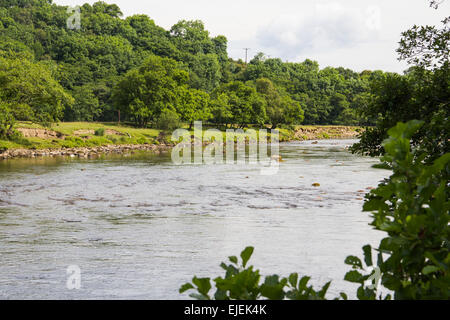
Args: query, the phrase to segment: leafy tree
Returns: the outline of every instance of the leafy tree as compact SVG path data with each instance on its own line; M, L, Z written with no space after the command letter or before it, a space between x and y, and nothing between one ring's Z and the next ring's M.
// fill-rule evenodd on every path
M214 52L215 47L209 37L209 32L205 30L203 22L199 20L191 21L181 20L170 29L170 33L172 36L175 44L180 51L187 52L194 55L200 53L206 54Z
M117 85L114 89L112 98L116 106L121 112L125 116L134 121L137 125L144 126L150 121L157 119L163 109L171 109L176 110L179 105L184 86L188 80L188 73L180 68L176 61L169 58L163 58L155 56L150 56L141 67L129 71Z
M376 118L376 127L367 130L362 134L360 143L351 148L355 152L373 155L380 155L385 151L381 144L383 139L387 138L387 130L398 122L414 119L424 120L425 124L417 134L412 138L415 145L420 147L421 151L427 155L427 161L432 161L438 157L450 151L449 138L449 126L450 76L449 53L450 30L449 25L450 19L446 18L443 22L443 28L439 30L435 27L425 26L421 27L415 26L411 29L403 33L398 52L400 60L405 60L412 65L403 76L388 74L374 81L371 87L373 100L363 112L366 117ZM431 6L437 6L437 2L432 1Z
M182 87L180 91L181 98L179 103L176 108L176 110L180 116L182 120L190 124L189 128L191 131L194 121L205 121L209 120L212 116L210 110L210 99L209 95L205 92L199 90L191 89L186 87Z
M265 100L261 98L254 87L245 84L239 81L235 81L223 85L216 89L212 96L217 99L223 94L227 96L227 103L232 116L232 122L243 128L245 125L256 124L263 125L266 118ZM223 96L221 101L224 101Z
M15 122L15 118L12 113L10 109L10 107L7 103L0 101L0 138L3 139L8 138L12 136L14 132L13 129Z
M75 103L69 108L65 108L65 114L64 119L71 121L92 121L97 120L100 115L102 111L99 104L99 101L92 88L88 84L80 87L76 87L73 91L73 98L75 99Z
M216 94L216 98L211 101L211 110L213 117L213 122L217 124L222 124L226 126L233 123L232 107L230 104L229 97L225 92L220 94Z
M266 102L266 109L268 121L272 126L272 130L281 124L300 124L304 118L302 110L299 103L293 100L287 94L281 95L270 80L266 78L259 78L255 83L257 92L262 95Z
M174 130L180 127L181 126L181 122L178 114L176 111L169 109L163 109L156 122L156 124L159 129L166 130Z
M65 107L70 107L73 103L73 98L68 94L64 90L53 77L51 72L45 64L41 63L34 63L22 56L7 57L0 53L0 99L10 104L13 108L20 105L25 105L29 107L29 113L16 114L18 120L29 120L47 124L61 119Z
M81 30L67 30L66 21L70 14L65 6L60 6L45 0L21 1L0 1L0 50L29 53L34 61L52 61L58 66L54 78L77 100L82 100L65 113L65 121L78 118L110 121L116 119L110 92L126 73L141 66L148 57L153 55L177 60L189 74L188 84L191 88L211 93L222 85L236 81L245 83L262 78L272 81L291 115L285 117L283 108L277 106L268 111L273 119L278 118L283 122L298 123L299 105L304 112L304 122L308 124L329 124L333 123L354 124L360 122L361 99L355 98L360 94L368 91L368 79L350 70L342 68L327 68L320 70L317 62L306 60L301 63L288 63L276 58L268 58L261 53L248 64L230 59L227 54L227 38L222 36L211 37L201 20L179 21L168 31L158 25L147 15L135 15L123 18L119 6L102 2L81 5ZM337 94L343 94L351 107L337 109L331 105L330 98ZM75 111L87 103L87 99L78 94L83 86L92 88L90 107ZM134 106L142 111L140 103L137 99ZM154 117L147 112L140 112L145 117ZM97 100L101 112L97 112ZM81 118L75 114L84 114ZM92 114L85 114L92 109Z

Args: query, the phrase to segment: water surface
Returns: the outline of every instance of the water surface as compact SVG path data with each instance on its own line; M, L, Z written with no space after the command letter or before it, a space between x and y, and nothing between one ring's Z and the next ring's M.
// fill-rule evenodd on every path
M174 166L168 154L139 153L131 156L109 156L96 160L58 158L11 160L0 162L0 299L178 299L187 297L178 295L178 288L193 276L216 276L223 273L218 264L231 255L237 255L246 245L256 246L253 263L265 274L297 272L312 276L312 282L319 285L333 279L330 298L341 291L354 292L355 286L342 280L348 268L343 261L348 254L361 255L361 247L367 243L376 244L382 235L368 227L369 215L361 212L363 194L361 190L374 186L390 172L370 168L379 160L352 155L344 148L355 141L345 140L330 140L314 145L309 142L283 144L280 150L283 158L278 175L260 176L260 167L245 165L226 165ZM81 290L68 290L66 270L69 265L79 265L82 275ZM320 187L313 187L312 183L320 183Z

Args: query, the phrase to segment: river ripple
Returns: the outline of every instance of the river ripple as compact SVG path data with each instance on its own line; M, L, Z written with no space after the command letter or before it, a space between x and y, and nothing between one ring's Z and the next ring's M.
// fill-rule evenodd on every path
M253 262L264 274L297 272L311 276L315 284L332 280L331 297L341 291L353 292L356 287L342 280L348 268L343 261L348 254L360 255L362 246L369 243L376 244L382 235L368 227L369 215L361 212L363 194L359 191L376 186L389 172L370 168L379 160L352 155L344 148L355 141L345 140L330 140L314 145L309 142L283 144L281 148L282 161L278 175L260 176L260 168L246 165L173 166L169 154L157 155L141 153L130 156L110 156L95 160L79 160L59 158L12 160L0 162L0 299L178 299L187 297L178 295L178 288L193 276L215 276L223 273L218 265L230 255L236 255L247 245L256 246ZM80 290L67 290L66 285L66 267L77 264L81 269L82 285ZM313 187L312 183L320 183L320 187Z

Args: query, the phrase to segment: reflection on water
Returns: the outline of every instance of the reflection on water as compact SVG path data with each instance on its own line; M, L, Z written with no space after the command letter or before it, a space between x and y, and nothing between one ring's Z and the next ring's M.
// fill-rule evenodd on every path
M368 226L369 216L361 211L365 188L375 186L389 172L370 168L377 160L352 155L344 149L351 141L321 141L316 146L308 142L284 144L280 150L284 160L276 176L261 176L259 166L226 164L181 166L172 165L169 154L138 153L131 156L106 156L96 160L81 160L57 158L0 161L0 298L51 299L179 299L178 288L193 276L213 276L223 273L218 265L228 256L237 254L247 245L256 246L253 263L265 274L297 272L310 275L316 284L334 280L329 293L336 294L342 290L350 292L356 288L342 280L347 269L343 262L347 254L359 254L363 245L377 242L381 235ZM69 291L66 287L66 267L77 264L81 269L82 289ZM321 187L312 187L313 183L319 183Z

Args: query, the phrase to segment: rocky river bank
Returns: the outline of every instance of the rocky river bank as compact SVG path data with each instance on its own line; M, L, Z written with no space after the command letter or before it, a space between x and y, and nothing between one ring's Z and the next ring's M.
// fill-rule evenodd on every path
M91 158L95 158L103 154L125 154L137 151L151 151L157 153L170 150L174 146L162 140L157 144L131 144L109 145L90 147L62 148L58 149L14 149L0 150L0 160L16 158L56 157L61 156L83 158L87 159ZM291 136L287 136L282 142L313 140L340 139L352 139L357 137L360 132L353 127L337 126L317 126L315 127L306 127L297 129ZM43 139L48 139L56 137L51 131L38 129L31 129L27 131L21 130L22 134L26 137L39 137ZM59 140L64 137L58 136Z
M83 159L95 158L103 154L122 154L131 153L137 151L151 151L157 153L168 151L172 146L164 144L158 145L154 144L134 145L129 144L125 145L112 145L93 147L67 148L57 149L41 149L37 150L29 149L12 149L3 151L0 151L0 160L3 160L15 158L27 158L50 157L54 157L63 156L75 158L85 158Z

